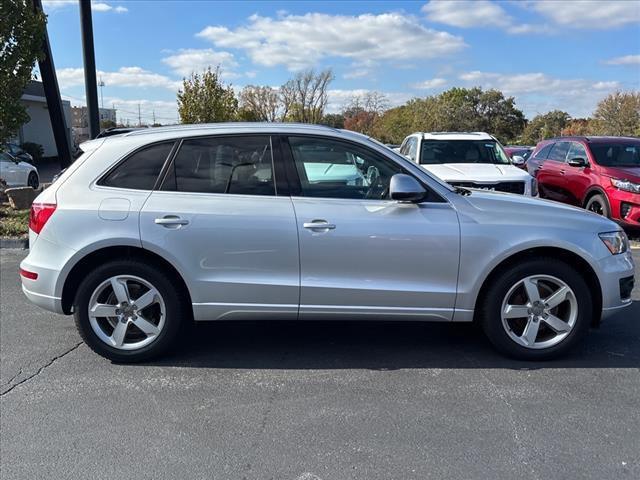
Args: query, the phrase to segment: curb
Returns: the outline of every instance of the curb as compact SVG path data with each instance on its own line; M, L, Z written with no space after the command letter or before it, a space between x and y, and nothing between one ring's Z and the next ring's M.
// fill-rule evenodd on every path
M26 238L16 238L0 237L0 249L28 249L29 244L29 240Z

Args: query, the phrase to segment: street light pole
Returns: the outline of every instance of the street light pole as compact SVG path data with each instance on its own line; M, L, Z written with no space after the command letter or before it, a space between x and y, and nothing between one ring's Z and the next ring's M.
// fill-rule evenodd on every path
M96 80L96 72L94 48L91 7L91 0L79 0L83 53L86 100L87 105L89 121L90 138L94 138L100 133L98 102Z

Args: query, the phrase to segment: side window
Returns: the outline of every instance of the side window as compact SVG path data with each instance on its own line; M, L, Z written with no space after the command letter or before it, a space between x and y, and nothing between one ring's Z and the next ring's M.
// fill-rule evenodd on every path
M569 159L578 158L582 158L585 160L589 160L585 149L582 144L576 142L572 142L567 157Z
M269 136L231 137L197 138L184 140L162 185L162 190L169 190L185 192L240 194L249 195L275 195L271 141Z
M408 156L414 161L416 160L417 156L417 150L418 142L416 138L412 137L409 141L407 157Z
M101 185L119 188L124 188L140 190L152 190L163 166L172 149L174 142L167 142L150 146L134 153L121 163L97 184Z
M296 169L301 183L302 196L315 197L357 199L388 199L390 179L394 174L402 172L402 168L390 160L371 151L349 143L335 140L307 137L288 137Z
M557 142L551 150L548 157L551 161L552 160L563 162L566 160L567 154L570 147L570 142Z

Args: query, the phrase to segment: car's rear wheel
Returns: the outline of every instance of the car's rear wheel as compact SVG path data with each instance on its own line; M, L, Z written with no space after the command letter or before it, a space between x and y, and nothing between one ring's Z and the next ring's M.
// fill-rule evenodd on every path
M33 171L29 173L28 178L27 185L33 188L33 189L37 189L39 186L39 180L38 175L34 172Z
M484 330L490 341L501 351L513 357L528 360L547 360L563 354L573 346L588 330L593 315L591 298L588 286L579 273L566 263L552 258L541 258L528 260L513 266L494 280L486 292L481 312L481 319Z
M610 218L610 211L608 203L605 197L600 194L596 194L591 197L587 202L585 207L587 210L605 217Z
M126 260L107 263L90 272L79 288L74 303L74 314L77 327L82 337L90 348L100 355L117 362L134 362L146 360L161 354L168 348L177 335L182 318L188 315L186 301L161 269L135 260Z

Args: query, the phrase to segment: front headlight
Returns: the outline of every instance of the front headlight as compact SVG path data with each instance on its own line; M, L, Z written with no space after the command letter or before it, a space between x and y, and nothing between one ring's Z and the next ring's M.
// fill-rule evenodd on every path
M600 233L599 236L600 238L611 253L611 254L615 255L625 253L629 248L629 244L628 239L626 235L623 231L619 230L620 231Z
M640 184L632 182L628 180L617 179L615 178L611 178L611 184L620 190L629 192L634 193L640 193Z

